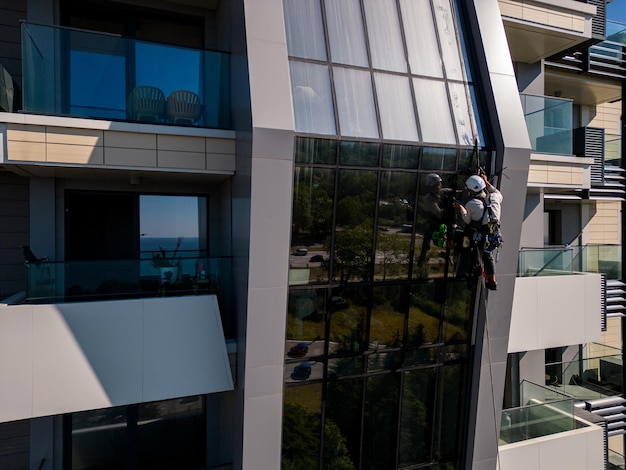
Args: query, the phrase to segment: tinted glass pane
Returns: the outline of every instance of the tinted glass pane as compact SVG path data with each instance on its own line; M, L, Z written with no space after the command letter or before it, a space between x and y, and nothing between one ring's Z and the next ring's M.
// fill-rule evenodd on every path
M474 145L474 141L476 134L476 126L473 120L474 113L471 104L469 90L467 86L462 83L448 83L454 118L460 145Z
M285 24L286 28L288 52L290 56L321 60L326 60L326 49L320 3L319 0L285 0L284 3Z
M491 168L491 152L485 151L479 151L477 156L473 149L465 149L460 151L458 173L466 175L476 173L479 167L484 170ZM462 187L464 187L465 178L464 177Z
M356 170L340 170L339 177L339 190L336 213L336 224L333 259L334 263L333 277L342 281L356 281L371 279L373 228L376 194L377 177L375 172Z
M434 451L443 459L453 459L460 456L464 417L465 412L464 403L459 397L464 396L467 386L467 381L464 364L445 366L440 369L436 400L436 414L434 434L435 438Z
M405 352L404 365L406 367L422 365L433 364L440 362L439 347L422 347L417 349L412 349ZM415 338L409 337L409 341L413 341Z
M327 280L329 269L329 247L332 223L333 202L335 183L335 170L326 169L295 167L294 181L290 266L290 284L294 285Z
M443 77L442 63L438 47L433 15L430 2L426 1L400 0L400 2L410 66L413 74L437 77Z
M400 417L399 462L401 467L431 461L431 445L434 409L435 379L435 369L426 369L403 373L402 399Z
M373 293L372 307L370 321L369 348L374 350L381 349L397 348L401 346L404 338L405 318L405 312L407 308L408 298L408 289L404 286L386 286L384 287L374 287Z
M441 306L445 297L445 287L443 283L429 283L427 284L419 284L412 286L410 301L408 323L408 335L407 344L411 346L418 346L439 341L441 318Z
M384 138L391 140L418 141L419 138L417 130L412 98L408 78L404 77L377 73L375 77L376 88L378 99L378 103L381 119L381 125Z
M286 387L284 391L282 463L282 469L319 469L319 456L321 440L321 422L322 388L321 384L292 387Z
M342 141L340 147L340 164L346 165L363 166L378 166L379 152L380 145L376 143L356 142L350 142Z
M332 164L336 163L337 155L337 141L305 138L296 138L295 159L296 163L311 163Z
M290 61L291 84L294 108L296 130L305 133L334 135L336 132L329 75L327 67L319 65L300 62Z
M457 39L455 16L449 0L434 0L436 24L442 51L442 56L447 78L451 79L464 80L463 72Z
M324 469L332 469L337 468L354 469L358 468L361 439L361 415L363 384L363 378L339 380L328 383L327 390L325 413L325 429L326 433L324 439Z
M426 170L433 170L454 171L456 168L456 150L452 149L434 148L427 148L423 148L421 169Z
M325 0L328 34L329 38L332 62L337 63L367 67L368 65L363 26L361 9L358 0Z
M334 289L330 299L329 309L330 313L329 344L329 354L335 354L352 353L362 351L365 347L367 324L367 303L368 299L367 290L360 288Z
M72 414L72 469L121 468L125 468L128 442L126 407L115 407Z
M345 136L378 138L378 132L370 74L363 71L334 67L334 78L341 135Z
M372 57L372 66L376 69L389 70L399 72L406 72L406 61L403 48L401 32L395 0L365 0L364 2L370 49Z
M378 220L375 280L385 280L397 278L407 279L409 255L411 247L411 230L413 223L417 175L413 173L408 173L384 171L381 176L380 198L378 206Z
M397 432L398 426L398 411L400 380L400 374L387 374L368 378L364 413L363 436L363 456L361 468L375 470L395 468Z
M206 427L204 406L202 397L185 398L158 402L138 404L138 456L140 468L198 468L206 465Z
M447 287L447 297L444 309L443 342L452 342L467 341L469 338L469 331L471 327L470 319L471 309L470 303L471 299L471 293L466 282L450 282Z
M414 86L422 139L425 142L455 144L456 140L453 124L450 114L450 109L448 101L448 97L444 82L424 79L413 79ZM437 113L432 111L437 109Z
M364 361L362 356L350 356L338 358L328 360L328 377L333 378L352 375L362 374Z
M399 145L383 145L383 160L382 167L400 168L413 169L418 167L420 147Z
M303 289L292 289L289 293L288 301L286 341L285 347L286 361L290 363L301 358L309 358L313 356L319 356L323 354L323 341L325 333L325 321L326 301L325 290Z
M421 174L416 229L416 237L415 241L417 258L416 276L421 278L426 277L443 277L453 266L448 260L451 255L453 246L452 241L453 236L452 225L456 217L456 212L453 206L453 201L456 194L454 187L456 183L454 175L438 174L438 173Z

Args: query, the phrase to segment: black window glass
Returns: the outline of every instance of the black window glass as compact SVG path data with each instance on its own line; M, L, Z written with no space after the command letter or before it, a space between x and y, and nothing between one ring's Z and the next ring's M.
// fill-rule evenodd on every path
M340 164L354 166L378 166L378 154L380 145L376 143L358 142L341 142L340 149Z
M295 169L293 198L290 267L290 285L317 283L328 280L330 263L329 256L332 229L333 203L335 188L335 171L330 169L300 167Z
M391 145L383 145L383 155L382 166L385 167L395 168L416 169L418 168L419 158L419 152L420 148L415 146Z
M373 227L377 186L377 177L375 172L359 170L340 170L336 220L334 255L334 278L342 282L353 281L365 281L371 279L372 257L372 247Z
M411 238L415 205L415 194L417 177L415 173L383 171L381 175L380 195L378 205L378 225L376 245L376 263L375 280L404 279L408 278L408 267L411 244Z
M100 410L95 410L72 414L72 469L115 468L126 468L128 437L127 414L127 407L114 407Z
M325 414L325 430L331 430L324 437L324 469L342 468L349 469L359 469L359 460L361 440L361 425L363 384L364 378L351 378L329 382L327 388ZM342 463L340 467L333 467L333 464L339 462L335 453L337 448L341 449ZM347 453L343 453L343 449L347 449Z
M284 390L282 464L282 469L315 469L319 468L321 429L321 416L322 388L321 384L294 387L289 387Z
M436 378L435 369L423 369L403 373L401 412L400 416L399 463L401 467L424 463L431 461L431 440L433 425L435 389Z
M314 356L321 356L323 352L325 331L326 290L300 289L290 291L288 299L287 314L287 325L285 351L287 361L305 359Z
M404 339L405 321L405 314L408 304L409 291L407 286L382 286L373 288L371 316L370 317L369 342L369 349L374 350L383 350L401 347ZM394 362L390 361L389 368L393 368Z
M369 297L365 288L347 288L345 289L336 289L332 291L329 302L329 316L330 320L329 331L329 354L336 354L355 353L364 350L367 330L367 308Z
M456 149L438 148L424 148L422 154L421 169L425 170L442 171L456 171Z
M467 283L463 281L451 282L447 284L446 302L444 306L443 341L456 343L467 341L469 338L470 323L471 293Z
M395 373L371 377L367 378L367 385L364 412L363 437L363 455L361 468L374 470L395 468L396 458L396 448L398 421L398 408L400 384L400 374Z
M460 440L463 424L464 409L463 405L465 401L464 397L467 386L465 365L459 364L441 367L440 369L436 400L437 406L434 435L435 435L434 452L442 459L454 459L459 457L461 452L461 444Z
M335 164L337 156L337 141L319 139L301 138L297 138L295 148L295 160L297 163L326 164Z
M426 344L438 342L440 337L441 317L441 308L445 298L445 284L441 283L429 283L425 284L417 284L412 286L408 317L408 333L407 344L410 346L421 346Z

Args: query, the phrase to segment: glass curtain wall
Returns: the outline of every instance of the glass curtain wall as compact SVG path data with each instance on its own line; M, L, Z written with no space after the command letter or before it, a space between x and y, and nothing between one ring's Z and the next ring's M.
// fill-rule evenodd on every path
M459 271L456 240L462 224L452 208L452 198L464 199L463 182L479 165L488 169L491 154L478 111L479 94L470 70L469 54L459 27L459 8L453 0L283 0L286 25L296 132L292 224L284 372L283 469L370 469L415 468L450 469L462 467L472 312L472 289Z

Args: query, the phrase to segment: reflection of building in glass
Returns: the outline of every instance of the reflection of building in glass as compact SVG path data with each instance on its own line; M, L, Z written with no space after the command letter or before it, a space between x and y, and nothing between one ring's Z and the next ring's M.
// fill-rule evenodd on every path
M624 416L621 322L624 307L620 240L622 199L621 131L624 27L604 20L619 2L464 0L171 0L156 2L89 0L18 0L0 4L0 187L0 341L3 379L0 383L0 468L355 469L507 469L528 461L546 468L609 468L623 452ZM504 195L497 292L485 291L481 277L464 273L463 223L451 201L467 201L464 181L481 168ZM21 246L34 252L25 264Z

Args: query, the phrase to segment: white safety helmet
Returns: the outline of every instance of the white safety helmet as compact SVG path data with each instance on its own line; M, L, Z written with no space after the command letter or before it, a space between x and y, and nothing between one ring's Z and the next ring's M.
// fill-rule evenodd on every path
M478 193L482 191L486 186L485 182L481 177L477 175L474 175L469 177L466 181L466 185L467 189L473 192Z
M430 173L432 174L428 174L426 178L426 182L428 186L433 186L437 184L441 183L442 179L439 175L435 173Z

